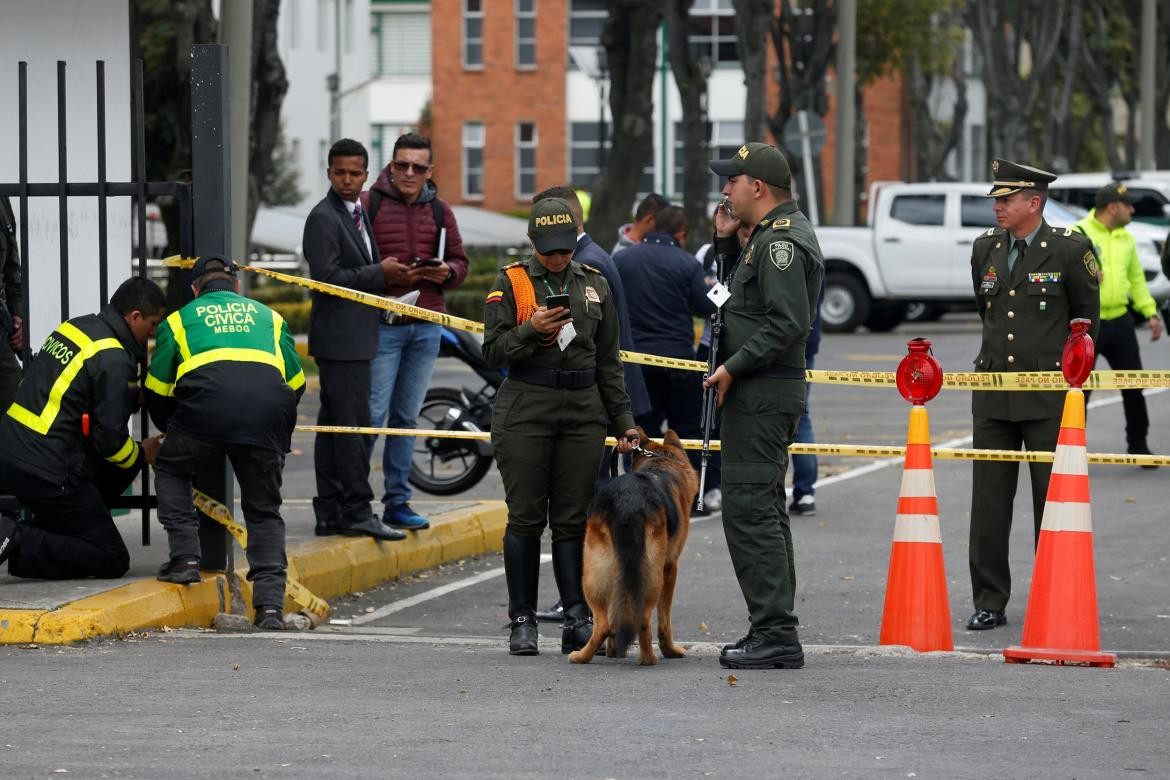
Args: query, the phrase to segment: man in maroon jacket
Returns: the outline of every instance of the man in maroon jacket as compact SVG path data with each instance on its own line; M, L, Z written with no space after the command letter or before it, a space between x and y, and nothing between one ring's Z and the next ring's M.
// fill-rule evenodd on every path
M430 139L410 132L396 139L391 160L370 190L361 196L370 219L378 256L391 263L389 295L396 297L418 290L418 306L441 312L445 311L443 292L461 285L467 274L469 264L450 205L438 198L436 188L431 180L433 165ZM371 417L373 426L415 428L438 352L442 326L412 318L392 317L387 314L380 325L378 351L371 368ZM415 442L412 437L387 436L383 450L384 506L383 521L391 527L410 530L428 528L429 522L410 507L411 490L408 477ZM368 437L367 454L372 454L375 437Z

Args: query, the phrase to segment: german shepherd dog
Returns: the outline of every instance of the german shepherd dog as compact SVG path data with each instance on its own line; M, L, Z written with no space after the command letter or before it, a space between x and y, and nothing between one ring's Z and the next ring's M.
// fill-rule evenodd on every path
M648 454L634 453L632 472L608 481L596 498L586 526L583 579L584 592L595 619L591 638L584 647L568 656L571 663L589 663L605 641L607 657L624 657L635 635L639 642L639 662L644 665L657 664L651 637L651 617L656 606L658 610L657 625L659 647L664 657L681 658L686 651L672 639L671 611L679 560L689 532L690 514L698 489L698 479L674 430L668 430L662 445L648 440L641 428L638 432Z

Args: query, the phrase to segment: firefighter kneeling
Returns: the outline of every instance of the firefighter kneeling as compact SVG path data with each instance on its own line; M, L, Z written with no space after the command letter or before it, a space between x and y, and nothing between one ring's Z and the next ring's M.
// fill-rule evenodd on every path
M243 511L248 534L247 554L257 627L267 630L281 630L286 579L285 528L280 512L282 472L296 420L296 407L306 384L292 335L281 316L262 304L239 295L235 264L220 255L200 257L193 268L192 287L197 297L165 320L158 328L157 345L146 381L148 408L156 425L167 432L155 463L158 516L168 535L170 559L159 571L159 580L183 584L198 583L201 552L191 488L197 465L208 459L229 459L240 487Z
M119 578L129 569L129 554L107 506L133 482L145 462L152 463L160 445L157 436L138 443L127 435L129 419L139 405L138 362L145 358L145 345L165 312L165 295L152 281L135 277L120 285L102 312L70 319L57 327L44 342L19 389L15 401L0 416L0 491L14 494L33 516L24 524L0 516L0 563L7 559L12 576L62 580L82 577Z

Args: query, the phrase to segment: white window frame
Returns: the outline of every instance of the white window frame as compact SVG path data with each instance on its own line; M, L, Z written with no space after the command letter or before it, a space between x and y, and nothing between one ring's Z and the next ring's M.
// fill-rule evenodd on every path
M600 32L597 40L590 39L586 40L572 38L572 23L574 19L601 19L604 27L604 21L608 16L608 11L604 8L597 10L586 10L574 9L573 4L573 0L569 0L569 22L567 32L570 38L569 45L576 46L600 46Z
M536 26L537 0L515 0L515 33L514 56L515 68L523 70L533 70L537 67L536 56ZM532 34L530 38L521 38L520 22L525 19L530 20L532 25ZM521 44L530 44L532 48L532 62L521 62ZM530 10L526 11L522 10L522 5L528 5Z
M536 158L538 142L538 124L534 121L522 121L516 123L514 132L515 140L515 168L514 185L515 195L518 200L528 199L535 194L535 187L537 176L537 169ZM523 166L522 159L525 150L532 150L532 164L530 168ZM532 189L526 189L522 186L523 176L526 172L532 175ZM531 138L528 142L522 139L524 126L531 126Z
M462 136L462 192L465 200L483 200L486 193L484 169L484 156L486 145L486 127L483 121L467 121L463 123ZM471 175L478 171L481 190L473 193L470 188ZM470 153L474 150L478 150L480 154L479 166L473 168L469 162ZM478 139L473 137L475 130L478 130Z
M688 45L694 47L697 43L703 47L698 56L706 55L713 67L719 64L739 64L738 56L734 59L720 59L718 55L720 39L735 44L735 35L727 36L720 36L718 32L718 21L722 16L735 20L735 11L728 3L717 0L695 0L688 15L708 20L711 32L697 35L692 32L688 32Z
M484 66L484 59L485 49L484 40L485 6L486 0L461 0L461 58L464 69L473 70L482 70ZM468 38L468 21L478 19L480 23L480 34L478 38ZM471 64L468 60L468 46L477 42L479 46L479 61ZM469 10L470 2L476 2L479 10L475 11Z

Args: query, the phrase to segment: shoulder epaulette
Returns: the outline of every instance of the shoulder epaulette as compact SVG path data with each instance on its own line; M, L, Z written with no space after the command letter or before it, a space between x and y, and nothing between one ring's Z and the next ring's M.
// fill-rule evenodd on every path
M771 229L775 230L782 229L788 229L791 225L791 220L788 218L779 218L772 221L771 225Z
M997 231L1001 231L1001 229L997 227L991 227L977 238L984 238L994 236L998 234Z
M521 266L525 264L523 261L517 261L504 266L503 266L501 270L505 270L511 268Z
M581 263L581 267L586 270L598 274L603 273L597 268L587 264Z
M1072 240L1074 242L1079 243L1083 240L1090 241L1084 232L1075 227L1068 227L1064 228L1052 228L1053 234L1058 234L1065 238Z

